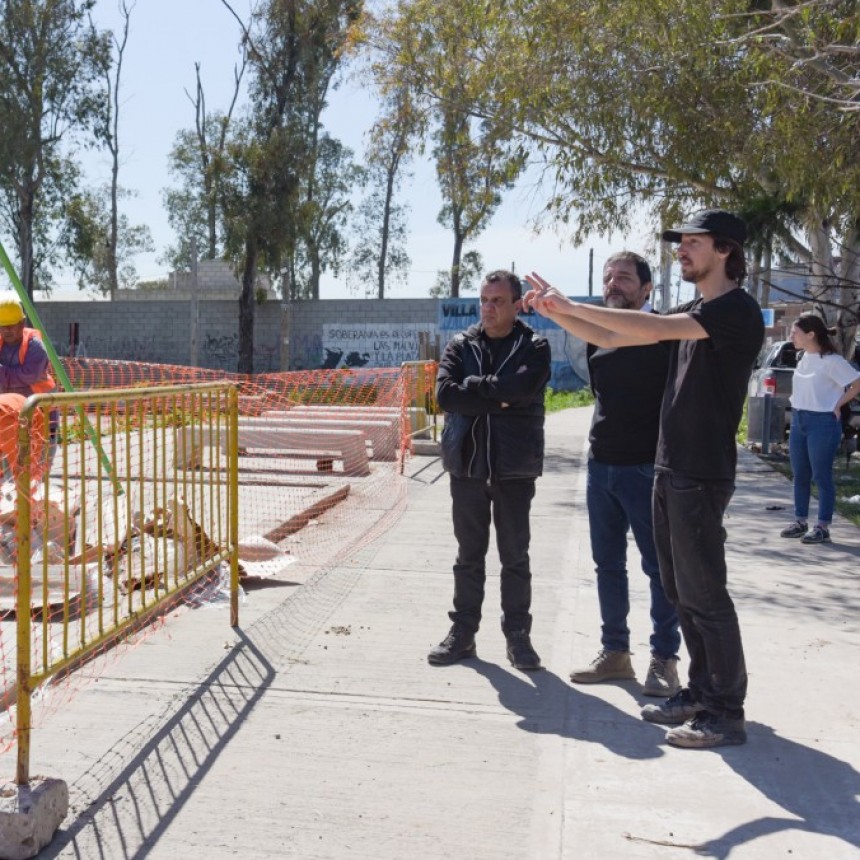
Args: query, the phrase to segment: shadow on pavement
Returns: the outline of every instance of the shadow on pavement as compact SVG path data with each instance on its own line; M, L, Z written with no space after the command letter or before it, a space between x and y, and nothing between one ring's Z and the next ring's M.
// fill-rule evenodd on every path
M562 737L599 744L615 754L628 759L640 760L662 757L664 732L661 728L645 722L598 698L579 691L557 675L545 669L527 675L505 669L495 664L477 658L463 661L462 666L471 668L487 679L497 692L500 704L509 711L522 717L519 727L526 731L545 734L556 734Z
M776 735L769 726L747 721L751 744L755 744L754 755L744 755L744 748L722 750L726 764L773 803L784 809L789 818L767 817L748 822L730 831L723 836L696 847L696 854L724 860L739 846L770 834L786 831L799 831L838 839L860 850L860 774L850 765L828 754Z
M750 821L709 842L696 846L695 854L725 860L740 846L769 834L793 830L838 839L860 850L860 774L851 765L816 749L776 735L771 728L760 723L747 722L751 746L715 750L738 775L786 812L786 818L768 817ZM501 706L522 718L519 727L528 732L557 734L562 737L600 744L615 755L636 761L664 756L664 727L654 726L572 686L548 670L522 675L477 658L461 663L486 678L497 692Z
M53 859L70 848L74 856L109 860L145 857L155 846L249 714L274 681L275 669L242 630L233 628L240 641L182 703L179 709L142 722L89 770L85 777L70 788L71 823L57 832L52 843L38 856ZM124 752L134 756L122 767Z

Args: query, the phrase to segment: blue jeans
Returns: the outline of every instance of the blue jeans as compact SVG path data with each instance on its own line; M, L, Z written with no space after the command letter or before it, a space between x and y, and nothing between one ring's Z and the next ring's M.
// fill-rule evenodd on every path
M630 632L627 623L629 608L629 590L627 568L627 532L631 529L641 556L643 570L650 580L652 634L650 638L651 653L662 658L676 656L680 645L680 636L676 611L665 595L661 580L653 536L651 511L654 468L651 464L622 466L603 464L589 457L587 477L587 500L592 554L596 567L598 595L602 622L602 645L605 650L629 651Z
M744 718L743 705L747 690L747 673L736 611L727 587L723 518L734 491L734 482L729 480L700 480L658 471L655 478L653 501L654 534L664 588L667 596L677 607L680 624L689 657L689 690L709 712L730 718Z
M835 487L833 479L833 464L842 436L841 421L831 412L827 413L793 409L789 443L790 460L794 477L794 502L796 519L804 521L808 519L812 480L818 486L818 521L825 526L831 523L835 505Z

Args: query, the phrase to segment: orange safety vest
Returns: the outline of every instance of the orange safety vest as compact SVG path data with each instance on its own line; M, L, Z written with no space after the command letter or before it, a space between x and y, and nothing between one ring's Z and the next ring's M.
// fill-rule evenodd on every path
M34 337L41 341L41 336L38 330L24 327L23 332L23 337L19 349L19 365L23 366L26 357L30 342ZM52 391L56 388L56 383L47 367L45 373L45 378L36 381L30 386L34 394L41 393L46 393ZM2 337L0 337L0 350L3 346Z

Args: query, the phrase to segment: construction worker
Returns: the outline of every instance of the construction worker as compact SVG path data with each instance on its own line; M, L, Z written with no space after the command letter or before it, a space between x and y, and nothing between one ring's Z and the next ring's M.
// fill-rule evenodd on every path
M48 356L38 331L25 326L24 310L18 296L12 292L1 292L0 297L0 452L6 460L5 478L17 465L17 437L18 415L27 397L35 393L43 393L55 390L56 384L50 373ZM42 463L41 449L44 443L43 420L41 416L34 418L33 451L33 463ZM50 424L51 450L56 434L56 412L52 410Z
M57 387L50 373L48 355L41 341L41 335L37 330L25 326L25 317L22 305L17 295L12 292L0 293L0 393L16 393L27 397L32 394L51 392Z

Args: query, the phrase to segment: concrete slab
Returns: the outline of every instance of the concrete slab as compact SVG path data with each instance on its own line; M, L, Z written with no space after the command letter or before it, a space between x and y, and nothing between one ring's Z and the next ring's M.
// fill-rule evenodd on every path
M860 856L860 698L852 674L860 639L857 584L860 536L847 522L836 522L833 547L804 547L777 538L783 514L765 508L790 498L790 484L743 455L737 493L727 518L729 575L740 616L750 673L749 740L746 746L706 752L668 748L662 728L640 721L641 691L636 681L577 688L566 680L570 666L592 658L599 644L599 622L584 503L583 456L589 409L549 416L547 472L538 485L533 524L534 641L547 669L528 675L510 669L499 628L497 559L490 561L485 618L478 640L478 657L450 667L430 667L425 652L447 632L453 552L447 481L435 461L411 460L407 511L380 537L362 536L349 560L317 571L297 563L286 582L248 593L238 632L229 631L225 608L178 611L164 629L121 657L34 735L34 770L62 775L70 785L71 813L44 857L225 857L380 858L652 858L705 856L749 860L778 857L853 858ZM641 680L648 663L647 578L631 566L633 661ZM341 504L362 504L353 494Z

